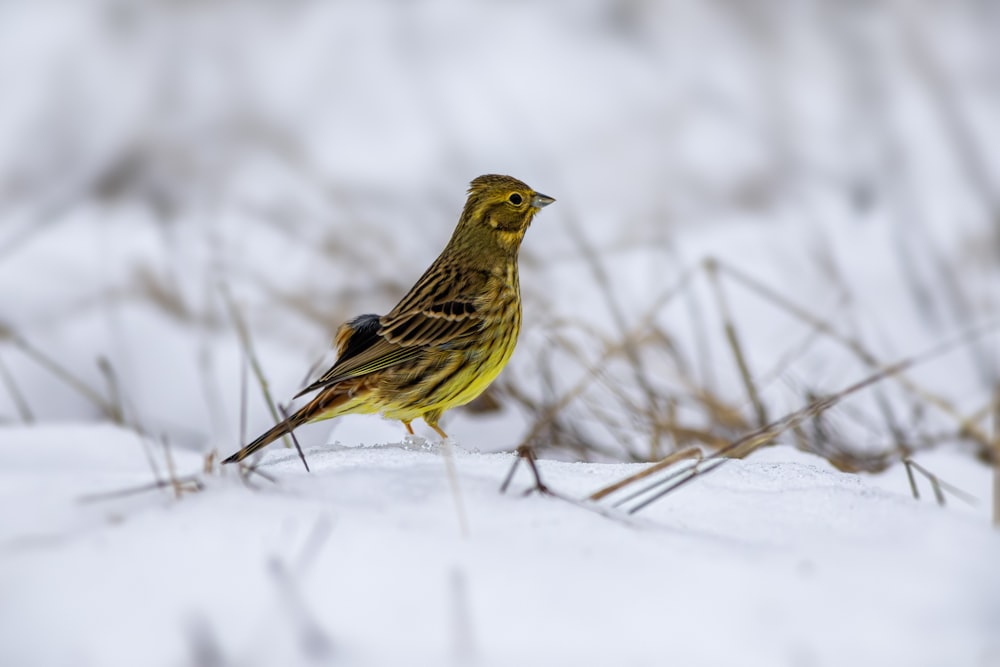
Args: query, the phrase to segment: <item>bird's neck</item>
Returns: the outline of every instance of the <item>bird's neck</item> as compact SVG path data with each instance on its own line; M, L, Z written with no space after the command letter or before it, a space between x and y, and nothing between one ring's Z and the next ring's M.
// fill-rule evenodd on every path
M479 229L460 229L455 232L443 254L458 258L475 268L488 268L512 263L516 266L523 233L517 232L498 232L493 230Z

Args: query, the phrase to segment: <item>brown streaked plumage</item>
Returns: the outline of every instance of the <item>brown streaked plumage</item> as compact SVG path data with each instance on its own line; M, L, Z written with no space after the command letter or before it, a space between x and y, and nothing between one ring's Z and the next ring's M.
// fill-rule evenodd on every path
M521 313L517 258L521 242L535 214L555 199L534 191L524 183L509 176L487 175L474 179L456 229L444 250L400 302L387 315L362 315L340 326L335 337L338 359L326 373L295 396L319 392L310 402L223 462L238 462L305 423L352 413L377 413L402 421L411 434L411 421L422 417L441 437L447 437L437 424L444 411L471 401L495 379L511 356L520 329Z

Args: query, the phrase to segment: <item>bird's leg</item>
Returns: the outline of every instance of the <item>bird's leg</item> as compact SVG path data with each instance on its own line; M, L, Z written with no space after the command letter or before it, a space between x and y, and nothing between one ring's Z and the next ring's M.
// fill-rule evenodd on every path
M400 420L405 427L408 434L404 438L404 446L409 447L414 447L420 449L427 447L427 440L421 436L416 435L409 420Z
M423 414L422 417L426 424L432 428L437 434L441 436L443 442L449 440L449 436L438 426L438 422L442 415L443 410L438 409L429 411Z

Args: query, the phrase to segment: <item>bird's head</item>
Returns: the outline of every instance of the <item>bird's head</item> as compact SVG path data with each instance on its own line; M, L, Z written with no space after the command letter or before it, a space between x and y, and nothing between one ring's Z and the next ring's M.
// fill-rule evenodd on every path
M495 244L503 249L516 252L535 214L542 208L555 201L552 197L536 192L524 183L512 177L503 175L482 175L471 181L467 201L455 233L455 239L482 244Z

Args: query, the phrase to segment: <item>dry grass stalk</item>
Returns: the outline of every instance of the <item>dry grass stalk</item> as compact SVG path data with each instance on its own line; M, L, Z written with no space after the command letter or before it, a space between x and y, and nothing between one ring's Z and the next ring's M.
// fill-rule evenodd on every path
M166 479L162 476L155 457L150 449L150 441L141 425L135 423L132 427L138 437L154 479L150 483L107 492L84 495L80 497L79 501L84 503L115 499L161 489L170 489L175 499L179 499L186 493L198 492L204 489L204 485L199 475L177 476L176 470L167 438L163 436L159 442L163 449L167 472Z
M453 448L449 437L442 441L442 448L444 455L444 459L449 486L451 491L460 533L463 538L468 538L470 534L469 524L459 481L459 478Z
M288 434L291 438L298 455L306 471L307 472L311 472L310 468L295 434L292 432ZM278 407L284 420L288 420L290 416L285 406L279 404Z
M11 343L25 355L50 372L67 385L96 406L111 420L118 424L122 424L122 417L117 408L85 382L16 333L8 330L6 332Z
M668 451L676 451L695 442L718 448L729 442L732 433L748 427L739 409L729 404L691 376L690 365L674 344L671 336L655 324L656 315L677 296L685 294L698 269L689 269L682 274L676 283L664 291L643 315L636 326L617 339L609 340L584 323L557 321L550 324L555 330L570 329L589 337L600 346L601 352L596 360L588 358L587 351L595 348L591 345L580 346L559 332L550 335L554 351L569 355L581 371L581 378L569 389L557 394L551 379L543 382L542 399L532 397L515 382L502 382L500 393L518 404L533 416L530 431L522 440L522 445L570 450L576 458L622 458L622 451L595 442L592 429L585 428L584 421L597 423L610 432L629 460L640 461L659 460L663 456L661 444L665 438L672 443ZM640 349L645 351L651 360L654 355L664 355L675 367L684 390L683 395L673 396L647 382L645 390L621 382L611 368L615 359L625 359L634 378ZM681 403L697 405L697 412L706 416L707 427L682 423L677 407ZM643 433L650 443L646 451L637 451L626 445L635 433ZM597 384L618 402L608 402L606 393L591 401L586 393ZM546 370L553 356L547 352L539 355L539 367ZM575 404L587 419L581 420L566 413ZM638 369L645 375L645 364ZM655 400L649 401L650 394L655 394Z
M30 424L34 422L34 416L27 401L9 370L0 357L0 377L8 392L22 421L26 424Z
M598 501L628 485L645 478L681 460L691 458L702 459L702 453L697 447L692 447L674 452L641 471L600 489L586 498L591 501Z
M248 400L248 364L245 349L242 354L242 363L240 369L240 392L239 423L239 440L236 447L242 447L247 440Z
M179 321L184 322L193 322L196 318L195 313L191 310L177 286L177 281L166 276L159 276L146 266L140 266L134 271L133 288L140 297L153 304Z
M499 489L501 494L506 493L512 481L519 464L523 460L527 463L534 480L534 486L528 489L525 494L536 492L569 500L569 498L558 493L552 490L542 481L535 454L534 449L527 445L520 445L516 451L516 457Z
M629 514L637 512L698 477L708 473L734 458L741 458L770 442L786 431L828 410L849 396L918 364L945 353L975 337L984 333L983 328L967 332L953 340L947 341L923 353L891 365L836 393L814 400L804 407L735 441L728 446L705 458L672 472L665 477L634 492L615 504L620 505L640 497L644 497L628 509ZM969 496L949 485L948 490L958 496ZM935 488L940 489L944 488L943 482L935 478Z
M731 350L741 378L749 399L755 410L758 426L762 427L768 423L769 419L748 366L745 355L722 288L718 278L718 263L711 258L704 262L704 267L709 279L723 323L726 339Z
M184 490L178 479L171 449L167 438L164 434L161 441L163 449L168 473L168 480L174 492L175 498L179 499L182 495Z
M280 419L279 412L270 392L269 384L253 348L250 333L226 285L223 282L220 286L220 292L238 336L245 357L248 361L260 388L272 418L276 424ZM286 447L290 448L292 445L287 435L281 438Z
M903 462L909 485L914 499L919 500L920 496L911 465L909 464L910 459L904 459Z
M600 358L594 364L588 364L582 377L576 384L556 398L550 398L540 404L521 391L515 383L507 383L503 385L504 393L518 401L522 406L532 411L535 416L532 426L528 433L522 440L523 445L534 446L539 440L541 435L555 424L561 412L577 399L594 383L600 378L600 371L604 364L617 353L620 348L606 346ZM575 346L564 340L563 349L571 354L575 353Z
M976 504L977 500L974 496L957 487L946 482L939 477L911 459L905 459L903 462L907 469L911 486L911 490L914 494L915 499L919 499L919 493L917 492L914 478L910 470L914 470L924 476L930 483L937 503L941 506L946 506L945 491L969 504Z
M107 383L109 395L108 405L113 411L112 420L120 424L125 424L124 400L119 379L110 361L106 357L102 356L98 358L98 367L105 379Z
M873 371L889 369L857 339L841 332L839 328L738 270L711 259L683 273L678 283L667 289L631 330L620 312L614 323L619 335L612 341L585 323L561 321L553 323L552 346L539 353L540 394L526 391L523 383L503 383L501 395L517 403L531 414L531 424L521 446L561 449L586 460L596 457L642 461L663 459L661 444L664 438L670 443L667 454L695 444L721 450L733 441L734 435L749 428L743 413L690 373L690 362L674 343L671 335L655 324L660 310L677 296L690 294L692 277L700 270L712 282L729 343L758 420L766 415L760 391L761 383L753 380L717 274L735 281L811 328L796 354L820 340L829 339L845 347ZM980 448L979 453L991 460L992 439L986 437L980 424L990 405L971 416L962 415L949 401L917 385L904 374L889 373L908 391L902 398L911 397L910 415L904 420L897 416L887 396L879 390L875 401L884 421L876 425L861 411L853 417L876 437L889 436L892 448L874 455L855 448L821 412L790 426L800 448L823 456L839 469L852 472L881 470L921 449L960 437L990 443L990 448ZM906 432L922 421L930 404L958 422L957 431L939 434ZM653 385L650 368L665 361L673 366L672 380L683 388L677 393ZM552 379L553 352L569 356L569 363L559 362L563 376L570 367L580 377L566 390ZM592 264L591 272L605 298L611 298L610 283L600 266ZM625 362L634 382L625 382L615 368L616 359ZM600 345L600 356L593 358L595 346L563 333L580 333ZM643 452L630 445L638 435L649 440L649 448ZM605 430L616 445L601 445L595 426ZM646 379L642 387L636 377L637 370ZM994 322L980 329L987 332L996 328ZM785 355L779 367L791 362L792 357ZM855 414L847 405L844 415ZM767 376L779 377L774 369Z
M732 266L718 262L718 268L743 285L813 328L825 334L851 351L866 365L874 369L884 367L883 363L857 340L843 334L828 322L792 302L780 294ZM905 374L893 375L897 382L920 400L935 407L958 423L958 432L975 440L982 446L989 446L990 440L972 419L964 415L948 400L927 390L910 379ZM996 323L992 323L988 328L994 328Z
M994 433L993 468L993 519L994 525L1000 528L1000 383L998 383L994 389L993 406L993 429Z
M614 295L610 280L595 249L588 243L582 227L578 224L574 224L574 232L571 236L576 242L583 258L586 260L619 335L622 345L621 349L629 364L636 387L640 389L645 401L645 411L647 415L657 415L659 394L654 388L646 373L638 347L626 322L625 316L621 309L619 300ZM650 435L650 452L657 452L660 433L655 427L656 420L652 420L654 427Z
M84 495L79 497L78 501L82 503L90 503L117 499L161 489L170 489L176 493L179 489L181 493L202 491L205 486L198 476L192 475L165 480L156 480L146 484L105 492Z
M206 454L203 460L202 473L206 475L211 474L215 468L218 456L218 452L214 449Z

